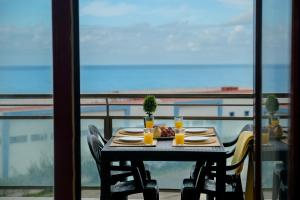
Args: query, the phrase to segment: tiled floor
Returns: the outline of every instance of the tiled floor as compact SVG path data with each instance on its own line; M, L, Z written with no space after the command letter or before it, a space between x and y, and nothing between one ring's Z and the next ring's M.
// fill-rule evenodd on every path
M160 192L160 200L180 200L180 192L178 191L163 191L165 192ZM82 200L99 200L100 194L100 192L96 190L85 190L87 191L82 191L82 196L83 196ZM0 200L51 200L54 198L52 197L13 197L13 194L9 194L12 196L8 197L0 197ZM133 195L129 196L129 200L142 200L143 198L144 197L140 194L136 194L138 195Z
M160 200L180 200L180 192L175 190L171 191L167 190L160 192ZM1 197L0 195L0 200L53 200L53 197L15 197L19 195L16 195L11 194L7 197ZM82 191L82 200L99 200L100 192L97 190L86 190ZM138 195L133 195L129 196L129 200L142 200L143 198L144 197L140 194L136 194ZM264 199L266 200L270 200L271 198L271 193L269 190L268 192L264 192ZM205 195L202 195L200 199L200 200L204 200L206 199Z

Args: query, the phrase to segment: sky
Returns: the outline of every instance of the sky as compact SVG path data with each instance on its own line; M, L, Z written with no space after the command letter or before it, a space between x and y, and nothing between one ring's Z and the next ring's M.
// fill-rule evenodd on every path
M115 0L80 0L80 56L81 64L183 64L253 64L253 4L251 0ZM51 18L51 0L0 0L0 65L48 65L52 63ZM279 0L273 0L280 3L269 3L270 11L264 17L265 23L270 25L265 32L269 34L264 41L265 50L281 47L290 39L287 31L289 20L288 16L289 4L281 5ZM273 50L266 54L266 62L273 62L278 63L286 62L289 52L284 48L283 52L278 52ZM279 14L271 10L280 10ZM266 0L267 4L272 0Z

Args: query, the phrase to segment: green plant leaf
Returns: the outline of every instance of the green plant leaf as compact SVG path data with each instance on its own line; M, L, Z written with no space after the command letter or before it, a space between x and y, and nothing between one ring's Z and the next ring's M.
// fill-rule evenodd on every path
M273 114L277 112L279 108L279 103L277 97L274 95L269 95L267 98L266 103L265 101L266 108L270 114Z
M151 113L154 113L157 107L156 99L155 96L151 95L147 95L149 96L146 96L144 100L143 107L144 110L149 116L153 114Z

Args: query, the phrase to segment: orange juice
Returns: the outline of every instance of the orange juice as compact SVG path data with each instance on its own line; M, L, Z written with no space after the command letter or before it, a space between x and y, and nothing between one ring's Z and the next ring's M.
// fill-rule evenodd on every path
M183 145L184 143L184 133L179 133L175 134L175 140L176 144L178 144Z
M262 144L268 144L269 142L269 133L267 132L263 132L261 136L261 140Z
M146 128L153 128L154 124L154 121L152 120L148 120L150 121L146 120Z
M148 145L152 145L153 141L153 133L149 132L145 133L144 134L144 143Z
M277 119L272 119L271 122L271 126L278 126L279 124L279 120Z
M183 128L183 121L175 121L175 128L179 128L177 129Z

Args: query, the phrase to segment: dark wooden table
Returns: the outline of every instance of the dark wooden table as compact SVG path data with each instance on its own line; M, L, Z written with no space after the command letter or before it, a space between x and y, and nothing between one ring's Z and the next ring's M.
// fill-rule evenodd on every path
M288 145L280 140L276 139L271 139L269 144L265 145L262 145L262 161L280 161L287 162L288 150Z
M107 200L111 199L110 196L110 169L109 171L110 162L115 161L141 160L146 161L188 161L209 160L215 162L217 166L216 183L216 188L218 192L217 199L223 199L222 196L225 191L225 178L226 170L225 172L226 162L226 153L221 141L219 137L219 140L222 146L216 147L172 147L172 140L162 140L158 141L156 147L112 147L110 146L112 139L107 143L102 151L101 160L102 164L101 171L101 200Z

